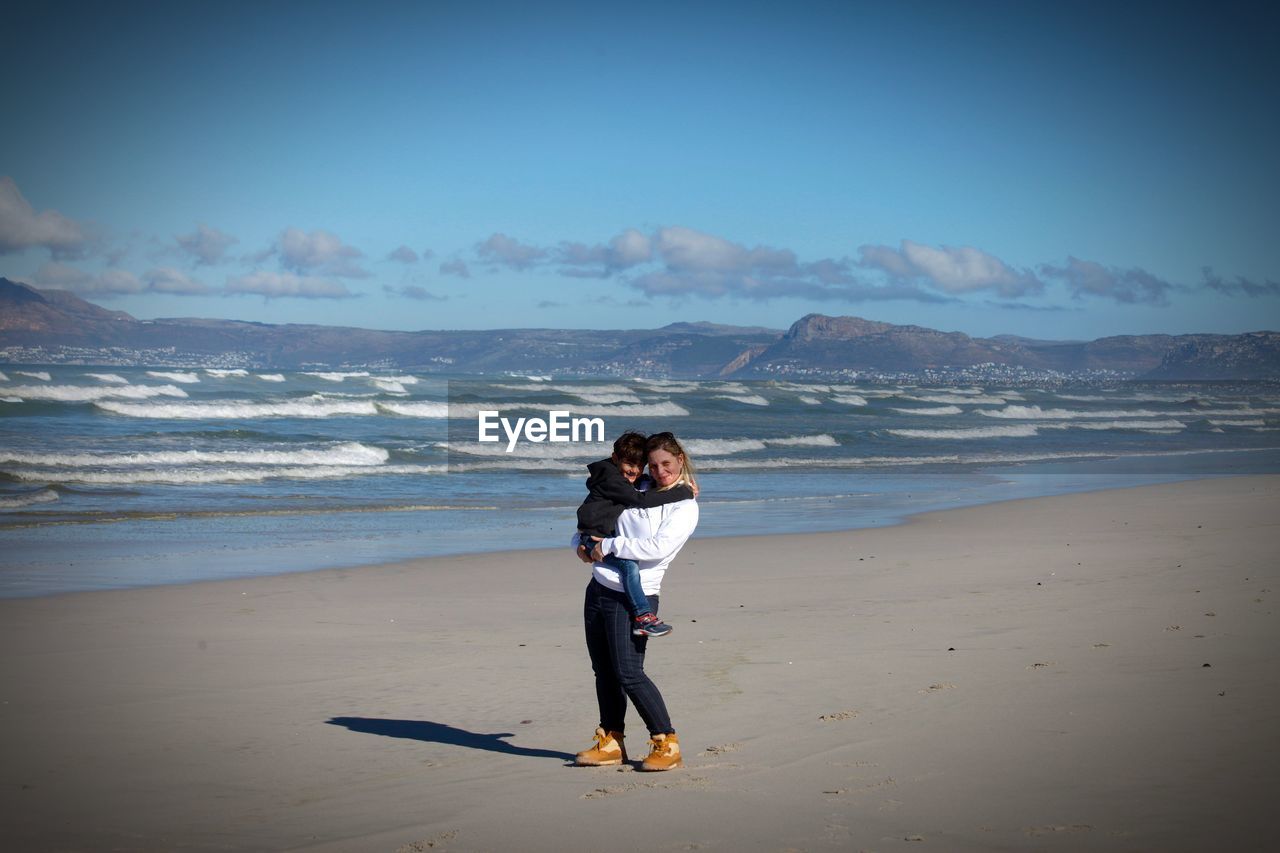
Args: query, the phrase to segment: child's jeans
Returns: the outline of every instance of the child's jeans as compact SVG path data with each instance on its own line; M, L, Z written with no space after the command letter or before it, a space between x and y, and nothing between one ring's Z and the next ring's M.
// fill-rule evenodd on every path
M628 602L628 606L632 616L637 617L646 613L651 613L652 609L642 588L640 580L638 563L633 560L624 559L614 555L606 555L601 562L614 568L618 571Z

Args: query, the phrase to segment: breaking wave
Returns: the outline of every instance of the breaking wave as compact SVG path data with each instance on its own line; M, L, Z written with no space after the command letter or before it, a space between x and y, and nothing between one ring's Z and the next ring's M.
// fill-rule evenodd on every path
M963 440L1017 437L1034 437L1039 433L1036 425L1011 425L1009 426L965 428L933 430L903 429L887 429L887 433L906 438L946 440Z
M609 405L589 404L585 405L553 404L523 401L512 402L453 403L448 406L448 415L455 418L474 418L481 411L497 411L502 412L568 410L572 416L590 415L644 417L670 417L689 416L689 411L681 406L669 401L649 403ZM391 407L393 404L381 403L382 406Z
M4 389L5 393L19 399L64 402L96 402L112 398L144 399L162 396L185 398L189 395L185 391L173 385L151 386L145 385L99 386L53 385L51 386L20 386Z
M902 399L951 405L968 404L997 405L1005 403L1005 398L1001 397L979 394L973 394L966 392L958 393L925 394L917 395L900 395Z
M45 488L35 492L15 495L0 496L0 510L11 509L16 509L37 504L55 502L61 498L54 489Z
M1169 413L1146 410L1125 410L1091 411L1060 409L1043 409L1037 405L1026 406L1020 405L1010 405L1000 410L976 410L977 414L993 418L1022 419L1026 420L1041 419L1118 418L1153 417L1166 417Z
M834 437L828 434L818 434L765 439L766 444L773 446L796 446L819 447L833 447L840 446Z
M384 449L353 442L348 442L321 449L287 450L189 451L157 451L113 454L107 453L56 453L0 451L0 462L37 466L52 466L61 468L122 467L216 464L374 466L387 463L390 453Z
M146 375L156 378L184 384L192 384L200 382L199 376L193 372L146 371Z
M1185 429L1186 425L1181 421L1170 419L1163 420L1132 420L1094 421L1063 423L1056 423L1039 425L1039 429L1061 429L1110 430L1135 430L1165 433L1171 431L1180 431Z
M406 395L409 393L403 383L393 379L379 378L372 378L372 383L381 390L388 393Z
M681 442L695 459L699 456L722 456L742 452L763 450L769 447L836 447L840 446L834 437L828 434L802 435L776 438L752 439L748 438L728 439L688 439Z
M717 399L724 399L749 405L758 406L766 406L770 405L769 401L761 395L725 395L715 395Z
M372 374L366 371L360 371L356 372L305 372L304 375L316 377L328 381L339 383L344 381L348 378L355 378L368 377Z
M387 413L408 417L441 419L449 417L449 404L442 402L427 401L413 402L391 402L381 401L375 404L377 409Z
M9 472L10 476L30 482L78 483L100 485L235 483L280 479L317 480L357 476L397 474L419 475L447 473L447 465L388 465L372 467L364 465L315 465L311 466L274 466L250 468L177 468L134 470L90 470L74 471L37 469Z
M378 414L378 409L371 400L335 400L305 398L296 400L273 402L255 402L244 400L235 400L214 402L166 403L130 403L101 400L93 402L96 407L114 414L136 418L171 419L246 420L277 417L296 418L324 418L336 416L366 416Z
M892 411L908 415L942 416L962 414L964 411L957 406L952 405L950 406L912 408L891 408Z

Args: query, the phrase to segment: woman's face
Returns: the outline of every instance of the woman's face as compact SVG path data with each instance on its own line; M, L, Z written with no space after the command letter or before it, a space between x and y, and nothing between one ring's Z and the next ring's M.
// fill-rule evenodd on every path
M683 458L660 448L656 448L648 454L649 474L660 488L664 488L675 483L679 478L683 469Z

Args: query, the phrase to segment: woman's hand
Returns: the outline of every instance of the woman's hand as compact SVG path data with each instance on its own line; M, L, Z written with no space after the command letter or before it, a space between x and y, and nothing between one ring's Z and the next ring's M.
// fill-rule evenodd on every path
M597 562L603 560L604 555L601 548L600 542L602 541L601 537L590 536L590 539L594 541L594 546L590 554L592 562Z
M590 563L594 562L591 557L590 553L585 545L580 544L575 551L576 556L584 563Z

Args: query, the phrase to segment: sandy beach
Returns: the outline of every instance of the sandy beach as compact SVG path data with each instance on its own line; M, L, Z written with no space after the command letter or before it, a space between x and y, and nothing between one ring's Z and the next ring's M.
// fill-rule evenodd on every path
M383 566L0 602L1 837L12 850L584 851L589 850L1065 850L1174 851L1274 849L1273 801L1280 790L1280 668L1276 664L1280 476L1256 476L1025 500L924 515L896 527L842 533L691 540L666 576L661 612L676 632L650 644L648 669L667 697L688 766L666 774L568 766L573 752L588 747L597 716L579 613L587 572L566 549L421 560ZM628 749L643 758L646 736L634 711L629 718Z

